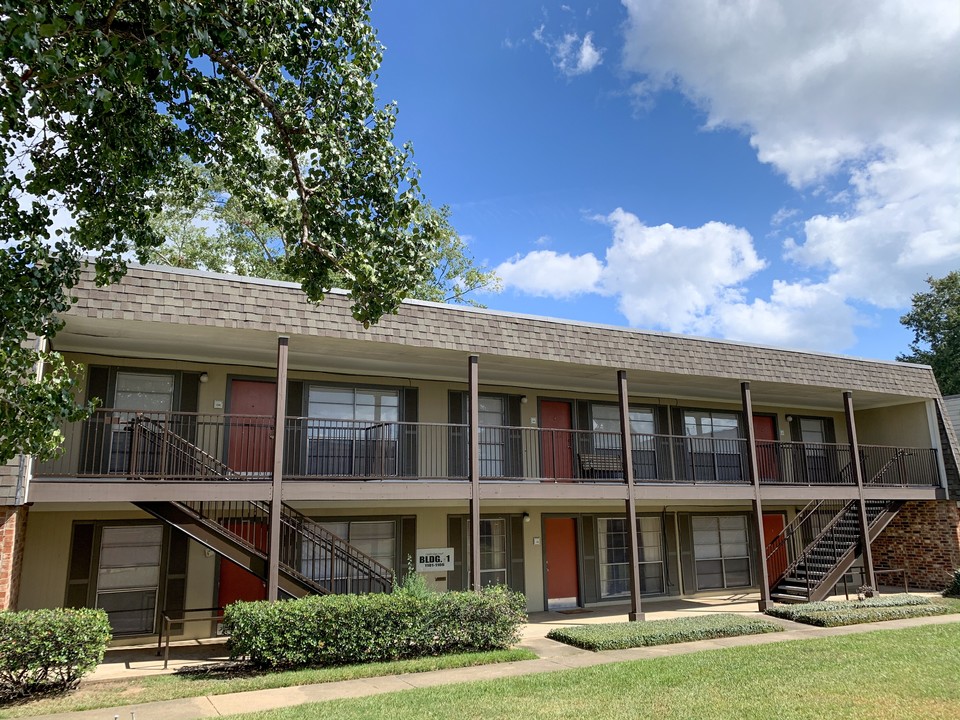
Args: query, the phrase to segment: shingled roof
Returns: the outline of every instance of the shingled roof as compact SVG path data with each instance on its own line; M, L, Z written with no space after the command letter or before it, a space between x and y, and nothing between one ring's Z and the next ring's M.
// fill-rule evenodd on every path
M74 316L223 328L240 328L281 334L326 337L562 362L582 365L735 379L746 377L759 381L805 384L932 398L940 395L930 367L782 349L736 342L692 337L417 301L404 301L397 313L366 329L352 318L348 295L334 290L319 306L308 301L297 284L151 266L132 266L122 283L97 289L89 272L73 293L78 298L69 315Z

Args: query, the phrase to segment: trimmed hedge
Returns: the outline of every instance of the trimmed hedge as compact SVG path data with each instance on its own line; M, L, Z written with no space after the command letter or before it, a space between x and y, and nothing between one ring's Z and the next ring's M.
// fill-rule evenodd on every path
M937 615L958 612L959 607L949 602L935 600L922 596L903 594L870 598L860 601L827 601L775 606L766 610L767 615L821 627L831 627Z
M651 646L782 631L781 627L768 621L727 613L641 622L597 624L553 629L547 634L548 638L587 650L599 651Z
M99 609L45 609L0 613L0 696L6 699L54 691L63 691L76 686L83 674L92 669L102 660L111 635L111 629L106 613Z
M401 591L386 594L310 596L283 602L238 602L226 607L223 629L230 635L231 656L235 659L246 658L259 668L290 668L384 661L425 656L506 648L518 641L519 626L526 621L526 598L500 586L476 592L431 593L423 596Z

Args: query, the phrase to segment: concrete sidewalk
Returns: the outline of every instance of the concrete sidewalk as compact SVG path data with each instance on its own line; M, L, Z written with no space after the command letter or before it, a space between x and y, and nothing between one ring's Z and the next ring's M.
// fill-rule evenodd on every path
M368 696L419 688L440 686L458 683L531 675L619 662L680 655L722 648L845 635L883 630L960 622L960 615L946 615L831 628L819 628L768 618L784 626L784 632L615 651L593 652L581 650L549 640L539 631L529 633L520 644L538 654L539 659L534 660L320 684L167 701L37 717L64 720L112 720L116 715L125 720L135 714L136 720L188 720L287 707L312 702ZM584 624L582 620L569 624Z

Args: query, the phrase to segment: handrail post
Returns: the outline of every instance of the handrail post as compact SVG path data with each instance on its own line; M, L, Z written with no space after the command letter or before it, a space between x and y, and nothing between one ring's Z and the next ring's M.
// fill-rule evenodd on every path
M741 384L741 395L747 439L748 471L749 479L754 488L753 508L756 526L760 560L760 584L761 596L758 605L761 612L766 610L771 605L770 584L763 521L762 501L755 429L753 423L752 395L749 382L744 380Z
M282 482L284 443L284 424L286 404L288 351L289 337L280 335L278 342L276 393L276 401L274 413L274 434L272 488L269 523L268 562L267 574L268 588L268 600L277 601L279 593L279 563L281 548L281 522Z
M857 485L859 498L859 514L861 541L867 583L875 590L877 589L869 531L869 521L867 517L862 469L860 461L859 450L853 406L852 391L843 391L843 400L845 417L850 447L852 468Z
M131 479L137 474L137 462L139 451L139 437L140 433L139 429L140 425L138 421L139 417L139 412L136 417L130 421L131 433L131 441L130 456L129 471Z
M639 572L639 564L638 531L636 513L636 491L634 483L631 429L629 413L629 400L626 370L619 370L617 374L618 385L621 443L621 450L623 473L627 488L625 507L629 537L631 604L628 616L628 621L644 621L644 614L641 610L641 584Z
M468 411L469 433L469 474L471 485L470 508L471 532L470 549L471 567L470 588L478 592L481 587L480 546L480 479L479 444L479 378L478 369L479 355L473 354L468 357Z

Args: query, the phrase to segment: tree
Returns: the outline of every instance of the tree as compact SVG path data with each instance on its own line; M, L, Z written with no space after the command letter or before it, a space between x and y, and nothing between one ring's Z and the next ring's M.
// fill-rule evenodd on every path
M900 322L914 331L914 341L910 344L911 354L897 356L900 361L931 365L943 395L960 394L960 271L954 271L939 279L928 277L929 291L914 294L912 300L912 310L901 317Z
M427 270L420 260L434 234L433 219L420 214L422 199L409 145L394 146L395 105L377 106L373 83L383 51L369 22L369 0L343 0L334 4L296 0L95 0L22 3L0 0L0 148L4 161L0 206L0 276L3 322L0 338L0 462L22 451L44 457L56 444L53 433L59 421L80 415L65 364L54 354L37 352L30 339L52 337L88 258L100 284L120 280L131 255L143 261L164 239L148 221L171 194L189 204L196 181L182 160L217 170L229 195L288 240L284 268L316 302L336 279L352 293L354 316L362 323L375 322L423 282ZM39 380L29 370L43 358L49 371Z
M288 243L279 228L270 225L229 195L217 175L195 165L190 170L196 176L196 195L189 204L177 205L179 198L167 198L162 211L151 219L154 230L165 238L164 243L150 251L148 262L191 269L201 269L282 280L295 280L287 270ZM469 253L467 245L450 223L450 209L445 206L438 209L424 202L418 211L418 225L432 227L434 235L426 239L426 248L419 261L426 270L417 286L410 290L408 297L439 302L452 302L484 307L469 295L479 290L500 290L500 281L494 272L476 263ZM335 285L344 281L336 275L331 281Z

